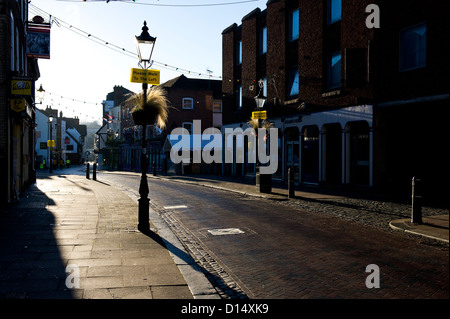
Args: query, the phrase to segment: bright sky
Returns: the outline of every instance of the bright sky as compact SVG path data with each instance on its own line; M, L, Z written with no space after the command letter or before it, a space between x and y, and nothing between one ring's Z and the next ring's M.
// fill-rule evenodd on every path
M112 1L100 0L31 0L29 7L29 19L36 15L41 15L47 22L52 15L50 59L38 59L41 76L36 83L36 89L42 84L47 93L42 104L37 107L43 109L48 105L61 111L65 117L79 116L81 122L101 121L101 103L117 84L137 93L141 91L143 85L130 82L130 68L139 68L135 44L135 36L140 34L145 19L151 36L157 37L152 59L156 61L152 68L161 70L161 83L183 74L189 77L208 78L207 68L212 71L211 75L213 79L222 79L222 31L234 23L240 24L242 17L256 8L265 9L267 0L136 0ZM101 39L109 44L99 43ZM222 5L226 3L236 3L231 5Z

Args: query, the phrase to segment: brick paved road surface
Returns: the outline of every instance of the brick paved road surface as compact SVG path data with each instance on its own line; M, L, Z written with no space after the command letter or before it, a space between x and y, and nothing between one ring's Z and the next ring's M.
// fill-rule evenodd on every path
M286 206L268 200L249 197L193 185L187 185L160 180L149 180L151 202L161 208L161 214L168 216L177 229L181 229L187 245L195 246L193 251L206 251L209 262L217 263L248 297L255 298L449 298L448 247L425 244L402 234L391 232L387 224L384 229L347 221L324 212L324 206L317 210ZM366 272L366 266L376 264L380 271L380 288L366 288L366 278L373 273ZM231 235L214 236L208 230L238 227L243 233ZM137 178L130 176L104 176L106 178L132 186Z

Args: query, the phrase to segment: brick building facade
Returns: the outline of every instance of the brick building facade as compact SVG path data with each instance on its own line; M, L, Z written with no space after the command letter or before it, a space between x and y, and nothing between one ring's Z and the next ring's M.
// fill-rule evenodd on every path
M18 200L22 191L35 180L34 142L35 106L35 82L39 77L39 70L36 58L27 57L27 42L28 2L24 0L6 0L0 2L0 129L0 173L2 177L0 181L0 205L10 204Z
M202 127L202 131L207 128L212 127L220 128L222 124L221 117L216 115L222 115L221 104L221 80L214 80L187 78L184 74L160 85L167 91L167 97L171 104L171 107L165 132L166 136L175 128L180 127L184 127L192 132L191 126L194 120L201 120Z
M222 31L223 58L224 127L236 128L245 126L256 106L253 97L259 93L258 81L263 80L264 94L267 98L264 109L279 132L279 163L275 178L286 179L287 168L294 168L298 183L321 185L327 184L353 186L381 190L402 188L402 192L410 192L412 176L423 176L429 195L442 190L438 182L440 173L449 172L443 161L443 143L439 138L430 140L424 132L433 132L448 141L442 115L448 102L448 45L446 32L448 24L444 13L448 11L448 4L437 1L425 5L420 1L399 1L391 2L367 0L268 0L266 10L256 9L243 17L240 25L234 24ZM224 174L241 175L254 172L252 165L245 163L224 164ZM372 28L365 25L370 13L365 10L371 4L378 4L381 28ZM432 158L421 154L431 148ZM417 141L425 148L418 148Z
M169 136L173 129L183 127L191 134L200 134L206 129L213 127L219 129L222 127L222 84L221 80L188 78L182 75L159 85L166 90L168 99L171 106L166 128L162 134L164 142L164 154L161 154L166 162L168 170L173 170L178 173L186 173L190 172L197 173L201 172L216 173L219 171L212 165L200 165L199 163L186 165L173 165L170 159L170 151L171 145ZM194 121L198 121L201 125L199 132L195 131L194 126Z

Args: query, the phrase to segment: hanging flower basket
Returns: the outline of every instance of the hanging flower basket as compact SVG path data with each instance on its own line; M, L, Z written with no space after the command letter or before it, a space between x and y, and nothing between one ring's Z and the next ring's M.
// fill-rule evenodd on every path
M135 125L145 125L146 121L145 113L143 109L139 109L141 110L136 110L132 112L132 115Z
M161 129L165 126L168 114L169 105L166 96L166 92L162 88L153 86L147 93L147 96L144 103L143 94L133 94L125 101L125 105L128 105L134 107L131 113L136 126L137 125L151 125L156 123Z
M132 114L133 119L135 123L135 125L150 125L155 123L157 115L158 115L156 110L149 108L140 108L138 109L133 111Z

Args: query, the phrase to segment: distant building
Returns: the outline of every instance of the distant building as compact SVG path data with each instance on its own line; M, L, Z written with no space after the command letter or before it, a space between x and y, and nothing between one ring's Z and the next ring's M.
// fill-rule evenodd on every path
M113 91L107 94L106 98L103 102L103 125L96 131L96 142L94 148L95 152L98 156L99 162L103 164L105 168L114 169L120 169L120 154L119 147L120 141L126 140L126 132L134 129L134 123L133 123L128 109L122 104L133 92L121 86L114 86Z
M36 111L36 127L35 131L36 137L36 143L35 147L36 155L36 167L40 169L40 165L42 164L44 168L49 168L49 160L50 156L49 152L49 148L46 141L50 140L50 132L49 115L44 111L37 108ZM53 130L52 133L53 136Z
M161 157L165 160L168 170L176 170L170 159L170 142L167 137L173 129L181 127L186 129L191 134L200 134L193 131L193 126L194 120L199 120L201 124L200 133L209 128L214 127L220 130L222 126L222 83L220 80L187 78L186 76L182 75L159 85L167 91L167 97L171 104L169 115L166 129L162 132L163 141L165 141L165 148L163 153L157 156L159 162ZM213 165L200 165L200 163L194 164L190 163L183 166L179 165L176 173L186 173L190 172L197 173L201 172L206 173L219 172L218 168Z
M169 152L171 147L170 142L167 141L167 137L174 128L182 127L192 132L193 120L201 120L202 130L211 127L221 128L222 121L221 81L209 79L198 79L190 78L182 75L159 85L166 91L170 107L166 128L162 130L153 125L148 125L145 133L147 141L149 166L149 172L160 172L175 169L170 160ZM142 131L140 126L135 126L130 111L132 110L128 109L123 112L122 125L123 137L122 142L119 146L120 150L120 168L124 170L130 170L139 171L141 166L141 147ZM186 167L186 172L198 171L202 168L189 165ZM184 169L180 169L176 172L184 171Z
M82 160L84 143L86 135L86 125L81 125L78 118L70 118L62 117L62 112L57 116L59 110L48 108L44 110L36 109L36 126L35 130L36 140L35 144L36 166L38 169L42 169L40 165L44 163L48 169L50 161L50 150L47 144L48 140L55 140L55 147L52 148L53 161L60 166L62 160L64 164L69 159L72 164L80 164ZM52 130L52 136L50 139L50 129L49 116L53 115Z

